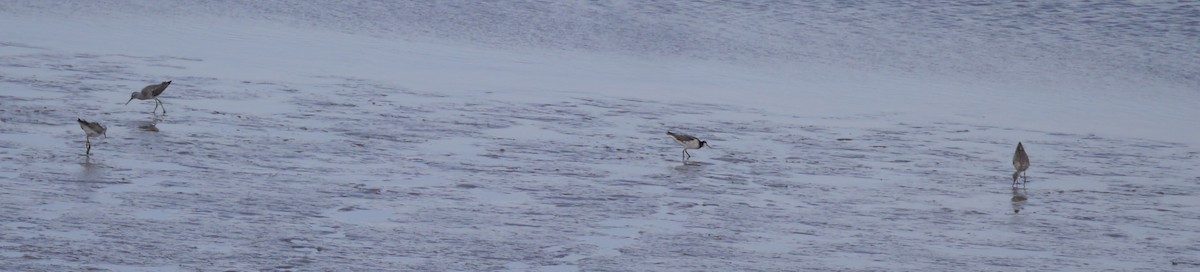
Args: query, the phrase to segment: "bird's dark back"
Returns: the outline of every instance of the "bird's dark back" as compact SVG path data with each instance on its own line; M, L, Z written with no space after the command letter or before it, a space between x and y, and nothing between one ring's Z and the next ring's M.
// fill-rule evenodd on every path
M1019 143L1014 154L1013 161L1014 167L1016 167L1018 171L1022 171L1028 168L1030 163L1028 156L1026 152L1023 147L1023 144Z
M688 141L697 140L697 138L693 136L685 134L668 131L667 134L679 141L684 141L684 142Z
M171 84L171 81L167 81L157 85L153 85L151 86L156 86L152 93L155 96L157 96L164 92L167 87Z

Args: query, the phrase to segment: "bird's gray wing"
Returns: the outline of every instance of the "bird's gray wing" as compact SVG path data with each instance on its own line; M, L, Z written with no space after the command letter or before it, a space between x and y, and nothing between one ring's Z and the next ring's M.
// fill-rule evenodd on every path
M141 97L145 97L147 99L156 92L157 88L158 88L159 84L155 84L153 85L148 85L141 90L140 93ZM158 92L161 93L161 91Z
M107 129L101 125L97 122L89 122L81 119L77 119L78 122L83 128L90 129L97 132L102 133Z
M157 96L164 92L165 90L168 86L167 84L160 84L156 85L153 85L155 88L152 93L153 96Z
M668 134L676 139L676 140L685 142L690 141L697 140L697 138L693 136L685 134L680 133L668 132Z

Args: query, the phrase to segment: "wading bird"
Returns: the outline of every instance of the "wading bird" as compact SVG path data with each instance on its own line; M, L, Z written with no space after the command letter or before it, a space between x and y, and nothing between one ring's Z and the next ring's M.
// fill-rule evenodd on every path
M139 92L134 92L131 94L131 98L127 101L126 105L134 99L144 100L148 100L152 99L156 102L156 106L154 110L155 113L160 105L161 105L163 109L163 113L165 116L165 105L157 97L164 92L166 88L170 85L172 81L166 81L159 84L155 84L146 86Z
M668 131L667 134L671 136L678 143L683 146L683 161L686 162L690 155L687 151L689 149L699 149L707 145L707 142L690 135Z
M1023 179L1021 184L1025 184L1027 181L1027 174L1023 175L1030 165L1029 159L1027 154L1023 147L1023 144L1019 142L1013 157L1013 165L1016 171L1014 172L1012 177L1013 181L1013 186L1016 186L1017 180L1020 175Z
M90 147L91 149L90 137L102 135L106 135L106 128L97 122L88 122L82 119L77 118L77 121L85 133L86 135L85 141L86 143L86 149L85 154L90 156Z

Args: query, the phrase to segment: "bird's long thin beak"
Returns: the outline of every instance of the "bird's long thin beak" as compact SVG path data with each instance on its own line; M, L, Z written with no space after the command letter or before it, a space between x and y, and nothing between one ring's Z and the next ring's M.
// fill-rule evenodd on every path
M132 97L124 104L127 105L133 98Z

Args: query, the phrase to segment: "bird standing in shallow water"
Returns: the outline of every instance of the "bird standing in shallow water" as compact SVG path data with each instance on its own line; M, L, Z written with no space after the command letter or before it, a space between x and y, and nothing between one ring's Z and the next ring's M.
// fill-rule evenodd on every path
M90 137L102 135L106 135L106 128L97 122L88 122L82 119L77 119L77 121L82 129L83 129L86 135L85 142L86 140L86 149L85 154L90 156L90 147L91 149Z
M1016 170L1013 174L1013 186L1015 186L1017 182L1018 177L1022 174L1029 168L1030 164L1028 156L1026 152L1023 147L1023 143L1019 142L1013 157L1013 165ZM1022 185L1027 182L1027 175L1021 177L1023 177Z
M164 92L166 88L170 85L172 81L166 81L158 84L149 85L145 87L139 92L134 92L131 94L131 98L127 101L126 105L134 99L145 100L153 99L156 103L156 106L154 110L156 112L159 106L161 105L163 109L163 113L165 116L165 105L157 97Z
M683 146L683 160L686 164L687 159L690 158L690 154L686 151L689 149L699 149L707 145L707 142L690 135L668 131L667 134L671 136L678 143Z

